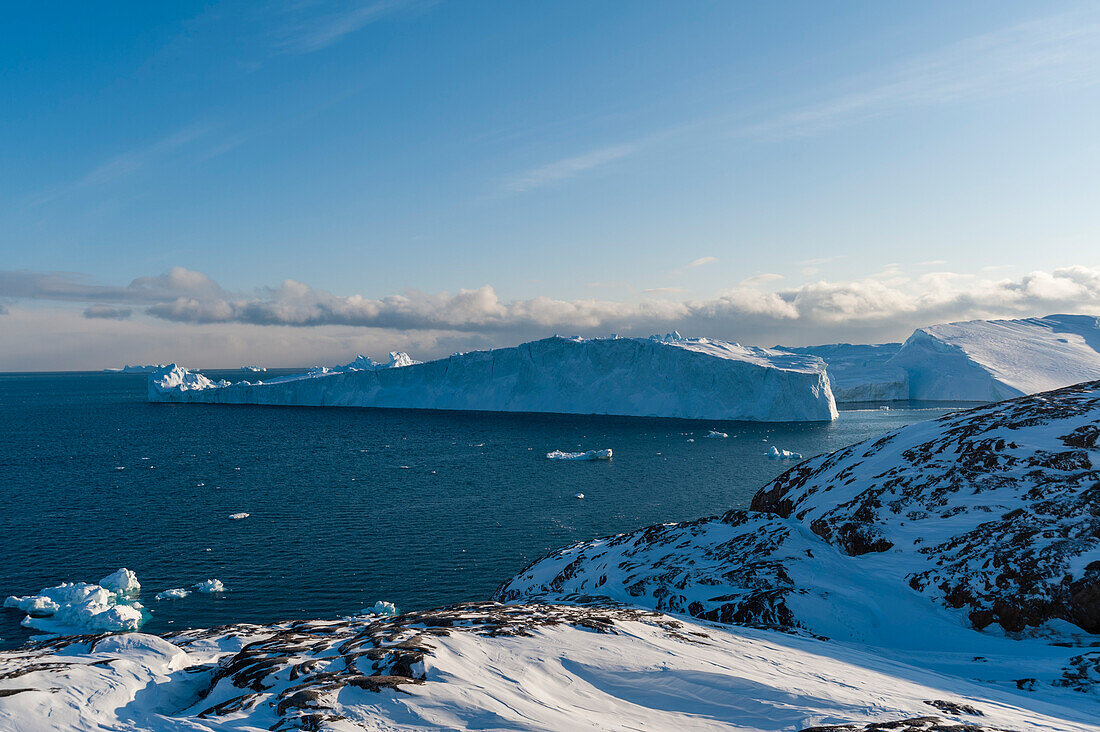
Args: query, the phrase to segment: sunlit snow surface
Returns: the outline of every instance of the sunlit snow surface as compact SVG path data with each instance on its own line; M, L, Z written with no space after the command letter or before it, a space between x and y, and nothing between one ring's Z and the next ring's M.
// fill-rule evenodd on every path
M1100 707L1093 698L1071 692L1045 698L1007 684L977 683L841 644L761 630L725 626L624 609L480 604L394 617L372 617L186 632L167 639L135 633L0 654L0 670L24 669L18 678L0 680L0 729L32 731L44 729L211 730L234 729L419 730L429 729L794 730L825 724L884 722L939 716L946 723L968 722L967 731L1002 730L1077 732L1093 729ZM932 704L945 702L967 712L943 712Z

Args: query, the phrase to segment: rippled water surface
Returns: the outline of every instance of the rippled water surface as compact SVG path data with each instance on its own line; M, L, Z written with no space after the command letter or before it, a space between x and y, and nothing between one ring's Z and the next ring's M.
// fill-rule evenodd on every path
M943 408L844 411L832 424L772 425L585 416L162 404L146 404L144 375L81 374L0 375L0 596L30 593L62 581L95 581L122 565L136 571L144 587L141 599L153 612L147 631L235 622L339 616L386 598L405 610L487 597L497 585L552 547L655 523L695 518L747 505L756 490L791 464L763 457L771 444L811 456L947 411ZM182 600L155 602L154 592L217 577L229 590L220 596L194 594ZM546 452L613 448L614 460L595 462L549 461ZM19 611L0 610L0 644L11 645L26 639ZM712 427L728 433L729 439L706 439ZM243 521L228 520L236 511L252 514Z

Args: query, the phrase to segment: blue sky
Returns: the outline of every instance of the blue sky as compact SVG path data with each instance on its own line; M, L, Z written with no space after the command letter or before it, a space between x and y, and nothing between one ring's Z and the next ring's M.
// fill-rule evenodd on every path
M682 330L761 343L902 338L915 326L950 319L1100 310L1100 137L1100 12L1091 3L949 2L900 3L576 2L535 3L396 0L358 3L288 0L270 3L57 3L8 8L0 36L0 309L0 334L8 344L0 368L98 368L120 359L303 364L407 347L422 357L562 332Z

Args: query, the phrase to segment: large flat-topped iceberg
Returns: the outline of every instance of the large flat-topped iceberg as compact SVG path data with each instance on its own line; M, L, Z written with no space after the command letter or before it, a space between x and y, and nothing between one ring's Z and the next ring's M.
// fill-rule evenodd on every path
M819 358L703 338L691 339L675 335L663 337L590 339L553 337L509 348L463 353L427 363L416 363L403 354L391 354L391 364L377 364L358 358L364 368L316 369L306 374L256 383L211 382L173 366L150 376L149 400L167 402L408 408L486 411L563 413L759 421L829 421L838 415L823 361Z
M1015 320L980 320L934 325L916 330L904 344L893 343L873 345L836 344L793 348L777 346L775 350L821 357L826 363L832 391L837 402L913 400L990 402L1054 389L1100 378L1100 318L1080 315L1052 315L1047 317Z
M909 398L919 400L957 400L994 401L1045 391L1100 378L1100 318L1081 315L1053 315L1042 318L957 322L917 329L888 364L908 371L910 382Z

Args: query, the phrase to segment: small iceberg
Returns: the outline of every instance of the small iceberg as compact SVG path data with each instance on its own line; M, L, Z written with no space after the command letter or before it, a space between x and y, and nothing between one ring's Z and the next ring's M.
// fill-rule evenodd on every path
M554 451L547 453L546 458L553 460L580 460L585 461L604 460L608 460L612 459L613 453L611 449L600 449L598 450L591 450L584 452L572 452Z
M370 615L393 616L397 615L398 611L396 607L393 603L384 601L378 601L371 607L365 608L360 612L365 615Z
M224 592L226 588L220 580L216 579L208 579L193 586L196 591L203 593L219 593Z
M142 605L127 598L140 590L140 585L133 571L123 568L102 579L99 584L79 583L65 583L44 589L35 595L19 597L10 595L4 602L4 607L19 609L27 614L20 625L53 634L75 634L91 632L137 631L146 619Z
M186 597L191 594L189 590L182 588L173 588L160 592L155 595L155 600L181 599Z
M231 520L241 520L246 519L250 517L250 513L244 512L237 513L229 514L228 518Z
M708 438L728 438L728 433L712 430L705 436Z
M804 458L801 453L794 452L777 448L773 445L764 455L770 459L796 459L800 460Z

